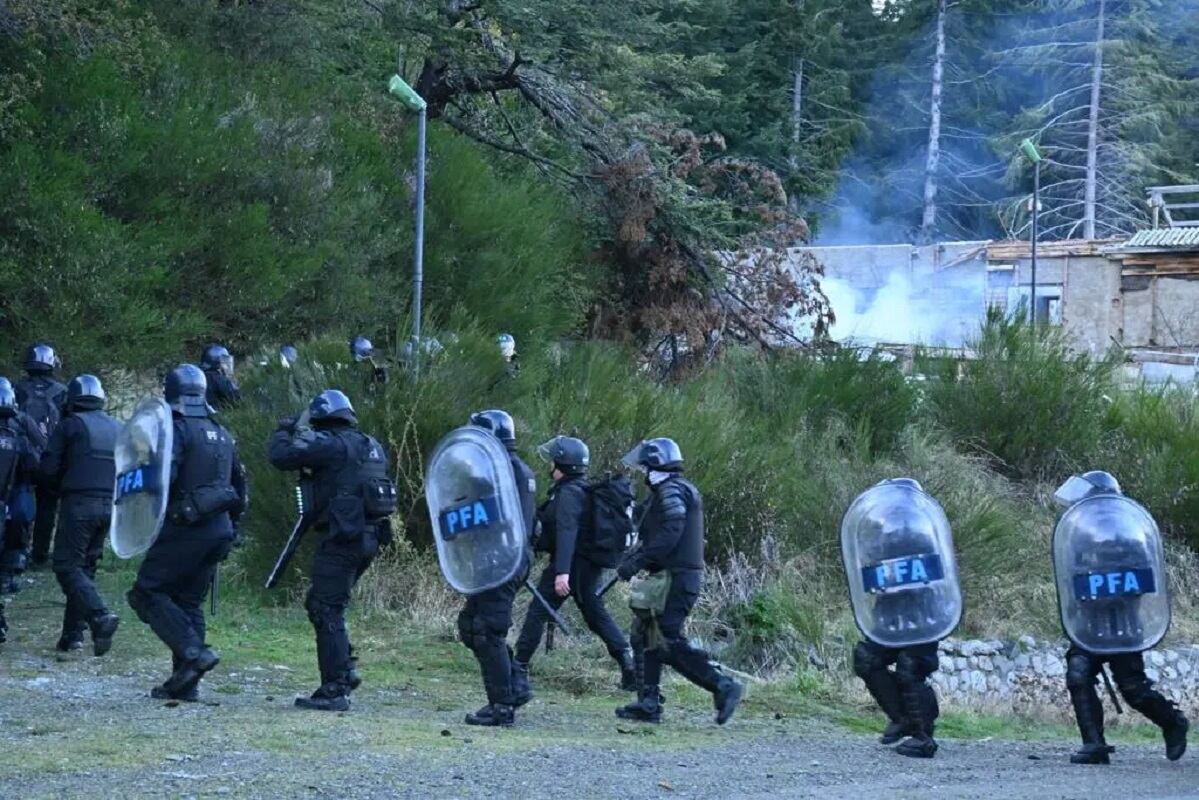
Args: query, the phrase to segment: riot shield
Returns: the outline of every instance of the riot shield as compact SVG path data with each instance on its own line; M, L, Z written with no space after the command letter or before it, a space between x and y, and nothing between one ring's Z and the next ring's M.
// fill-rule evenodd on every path
M507 451L495 436L479 427L467 426L451 432L435 448L426 472L426 496L441 568L447 581L456 591L470 595L503 585L515 577L524 560L526 535L518 492Z
M157 538L165 515L168 499L173 440L173 423L170 409L164 399L153 398L142 401L119 434L114 451L116 474L110 532L111 547L118 556L127 559L147 550Z
M882 481L857 497L844 516L841 529L841 547L856 624L868 639L884 647L901 648L938 641L949 635L959 624L962 612L962 600L950 527L942 507L912 479Z
M1095 494L1074 504L1061 516L1053 535L1053 555L1060 614L1065 633L1076 645L1097 654L1138 652L1154 647L1164 636L1170 624L1170 608L1162 538L1152 515L1132 499L1116 493Z

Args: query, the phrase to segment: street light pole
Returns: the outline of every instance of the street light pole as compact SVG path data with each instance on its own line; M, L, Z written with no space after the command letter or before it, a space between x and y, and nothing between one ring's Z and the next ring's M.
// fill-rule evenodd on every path
M398 75L393 75L389 82L389 92L403 103L407 109L418 114L418 135L416 165L416 195L414 260L413 269L413 320L411 344L413 364L419 359L422 311L424 230L427 105L426 101Z
M1031 250L1030 318L1031 327L1035 330L1037 309L1036 302L1037 276L1037 252L1039 232L1039 214L1040 170L1042 158L1033 142L1026 138L1021 144L1022 153L1032 162L1034 169L1034 183L1031 213Z

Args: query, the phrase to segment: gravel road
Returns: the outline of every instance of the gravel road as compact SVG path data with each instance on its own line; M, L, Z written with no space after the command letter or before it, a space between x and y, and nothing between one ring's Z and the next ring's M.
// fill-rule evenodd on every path
M131 615L127 615L121 645L109 658L58 657L47 647L59 609L44 577L10 603L10 614L17 636L0 650L0 798L321 797L356 798L628 798L632 797L731 798L1002 798L1199 797L1199 759L1166 762L1158 745L1121 745L1111 767L1077 767L1066 762L1074 741L944 741L933 761L912 761L827 721L777 716L752 705L725 728L716 728L701 700L689 695L670 705L667 724L644 727L618 723L609 710L620 696L581 698L545 691L523 713L516 728L504 731L470 729L460 723L465 698L455 686L470 687L475 676L421 673L408 680L363 688L348 715L316 715L291 709L291 698L307 682L296 677L312 654L297 652L295 664L223 665L205 687L203 703L173 707L147 698L146 689L162 678L164 658Z

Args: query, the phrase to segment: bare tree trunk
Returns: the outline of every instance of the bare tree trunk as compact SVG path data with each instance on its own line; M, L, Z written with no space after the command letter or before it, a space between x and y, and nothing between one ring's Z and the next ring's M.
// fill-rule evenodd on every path
M946 49L945 32L945 19L947 11L947 0L938 0L938 7L936 29L936 45L932 76L929 135L923 196L923 215L919 238L922 243L929 243L935 235L937 211L936 197L937 193L937 175L940 153L941 118L944 62Z
M793 147L789 160L789 167L793 173L799 171L799 159L798 155L801 141L803 89L804 72L805 60L797 57L794 61L793 75L792 108L791 122ZM793 213L799 213L799 201L797 196L791 193L788 197L788 205Z
M1097 27L1092 70L1090 102L1087 135L1086 169L1083 214L1083 236L1087 239L1094 239L1096 235L1097 175L1099 120L1102 81L1103 77L1103 46L1105 35L1105 0L1099 0Z

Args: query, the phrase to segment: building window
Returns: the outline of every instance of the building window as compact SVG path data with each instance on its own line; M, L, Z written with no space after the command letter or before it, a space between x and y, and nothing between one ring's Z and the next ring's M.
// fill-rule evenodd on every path
M1041 324L1061 326L1063 319L1062 285L1038 285L1036 297L1036 321ZM1008 298L1008 307L1009 313L1015 313L1020 310L1027 314L1030 297L1029 287L1024 286L1010 288Z

